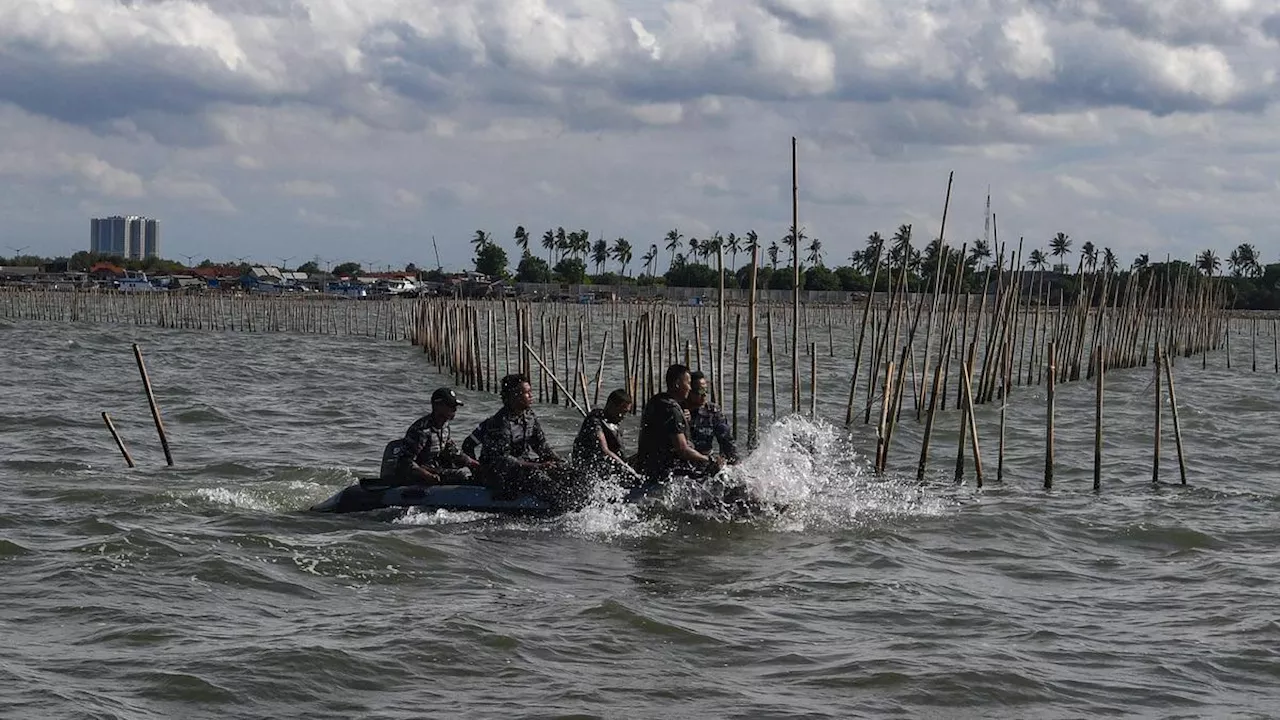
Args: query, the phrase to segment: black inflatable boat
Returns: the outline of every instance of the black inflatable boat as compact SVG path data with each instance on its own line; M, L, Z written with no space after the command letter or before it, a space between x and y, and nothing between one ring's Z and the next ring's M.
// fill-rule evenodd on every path
M546 517L560 514L566 511L532 495L522 495L512 498L496 498L490 489L481 485L390 486L380 479L364 478L310 508L314 512L337 513L362 512L396 507L417 508L428 511L440 510L478 512L515 516ZM745 486L729 484L710 478L697 479L677 477L663 483L647 483L630 489L621 497L620 502L639 506L649 512L682 515L686 514L707 519L739 519L782 512L785 507L762 500Z
M470 511L522 516L543 516L556 514L556 510L549 504L531 495L524 495L509 499L496 499L490 489L479 485L389 486L379 479L362 479L312 507L314 512L341 513L360 512L395 507L415 507L427 510Z

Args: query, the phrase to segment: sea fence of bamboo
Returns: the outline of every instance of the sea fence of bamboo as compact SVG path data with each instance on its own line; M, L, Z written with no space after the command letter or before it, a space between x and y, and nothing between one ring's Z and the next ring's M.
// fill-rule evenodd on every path
M911 468L922 481L937 450L930 445L944 421L959 427L954 476L985 482L976 407L999 403L996 479L1004 479L1006 406L1018 387L1043 387L1045 404L1045 486L1052 487L1055 473L1054 402L1062 384L1092 380L1096 384L1095 487L1100 484L1105 374L1144 366L1154 369L1156 393L1167 391L1181 473L1186 478L1170 366L1183 359L1205 367L1218 350L1229 368L1231 341L1251 343L1251 368L1258 371L1260 337L1270 345L1271 370L1280 373L1280 343L1274 318L1232 317L1228 285L1187 273L1077 272L1078 293L1052 292L1045 272L1023 268L1021 249L998 253L996 263L978 273L985 292L965 292L976 284L967 265L940 257L930 286L909 292L906 271L878 258L875 282L890 289L846 304L762 303L750 291L747 302L727 302L723 293L711 304L696 306L649 302L588 304L440 298L376 300L306 296L40 291L0 291L0 318L86 323L117 323L200 330L351 335L413 342L439 372L473 392L495 392L502 375L521 371L533 380L539 402L597 408L613 388L628 388L641 410L645 399L660 391L666 366L679 362L708 373L713 397L732 420L734 432L753 445L764 422L791 414L807 414L850 426L875 424L874 469L881 473ZM921 429L919 451L902 446L901 427L912 421ZM1160 424L1166 404L1157 401L1153 477L1158 477Z
M296 294L138 292L107 290L31 290L0 287L0 318L48 321L117 324L186 329L249 332L283 332L336 335L355 335L391 340L405 340L417 310L412 302L391 300L355 300L328 295Z

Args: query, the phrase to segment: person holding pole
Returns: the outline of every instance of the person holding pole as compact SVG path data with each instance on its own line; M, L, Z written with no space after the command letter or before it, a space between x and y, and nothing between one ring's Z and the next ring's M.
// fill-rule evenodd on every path
M571 459L575 467L581 472L606 476L615 474L620 470L627 471L630 467L623 458L623 449L618 427L623 418L630 412L633 402L629 393L624 389L617 389L610 393L604 407L593 410L584 417L573 447Z

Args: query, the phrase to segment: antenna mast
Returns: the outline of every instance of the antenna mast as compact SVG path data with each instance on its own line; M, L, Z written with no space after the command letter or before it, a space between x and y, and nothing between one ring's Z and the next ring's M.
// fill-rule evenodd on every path
M438 250L438 246L434 235L432 235L432 241L436 259L437 261L437 270L440 272L444 271L441 264Z

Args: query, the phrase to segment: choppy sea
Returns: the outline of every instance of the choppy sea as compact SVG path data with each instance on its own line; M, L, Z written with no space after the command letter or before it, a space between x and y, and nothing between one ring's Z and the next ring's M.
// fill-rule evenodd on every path
M1108 376L1103 491L1092 492L1093 385L1082 381L1058 388L1057 483L1043 490L1044 388L1017 388L1008 405L1004 482L994 483L998 406L978 408L986 485L952 478L959 416L949 411L938 424L933 470L925 484L914 482L920 429L909 416L895 438L886 477L869 472L875 431L859 423L844 431L841 391L813 418L767 416L760 447L737 471L759 490L790 505L780 517L741 523L640 515L603 505L553 520L517 520L456 513L386 512L337 516L308 513L306 508L376 468L382 446L423 412L432 388L448 383L408 344L349 337L248 334L0 321L0 716L7 718L334 718L914 718L1273 717L1280 714L1280 450L1280 377L1210 356L1175 368L1189 484L1181 485L1167 416L1159 485L1151 484L1153 406L1149 367ZM166 467L130 349L141 345L176 461ZM556 444L567 447L578 424L574 410L542 404L536 409ZM496 408L493 396L463 391L459 434ZM109 411L139 466L127 469L99 415ZM822 360L833 388L847 386L848 361ZM623 431L634 442L634 417Z

